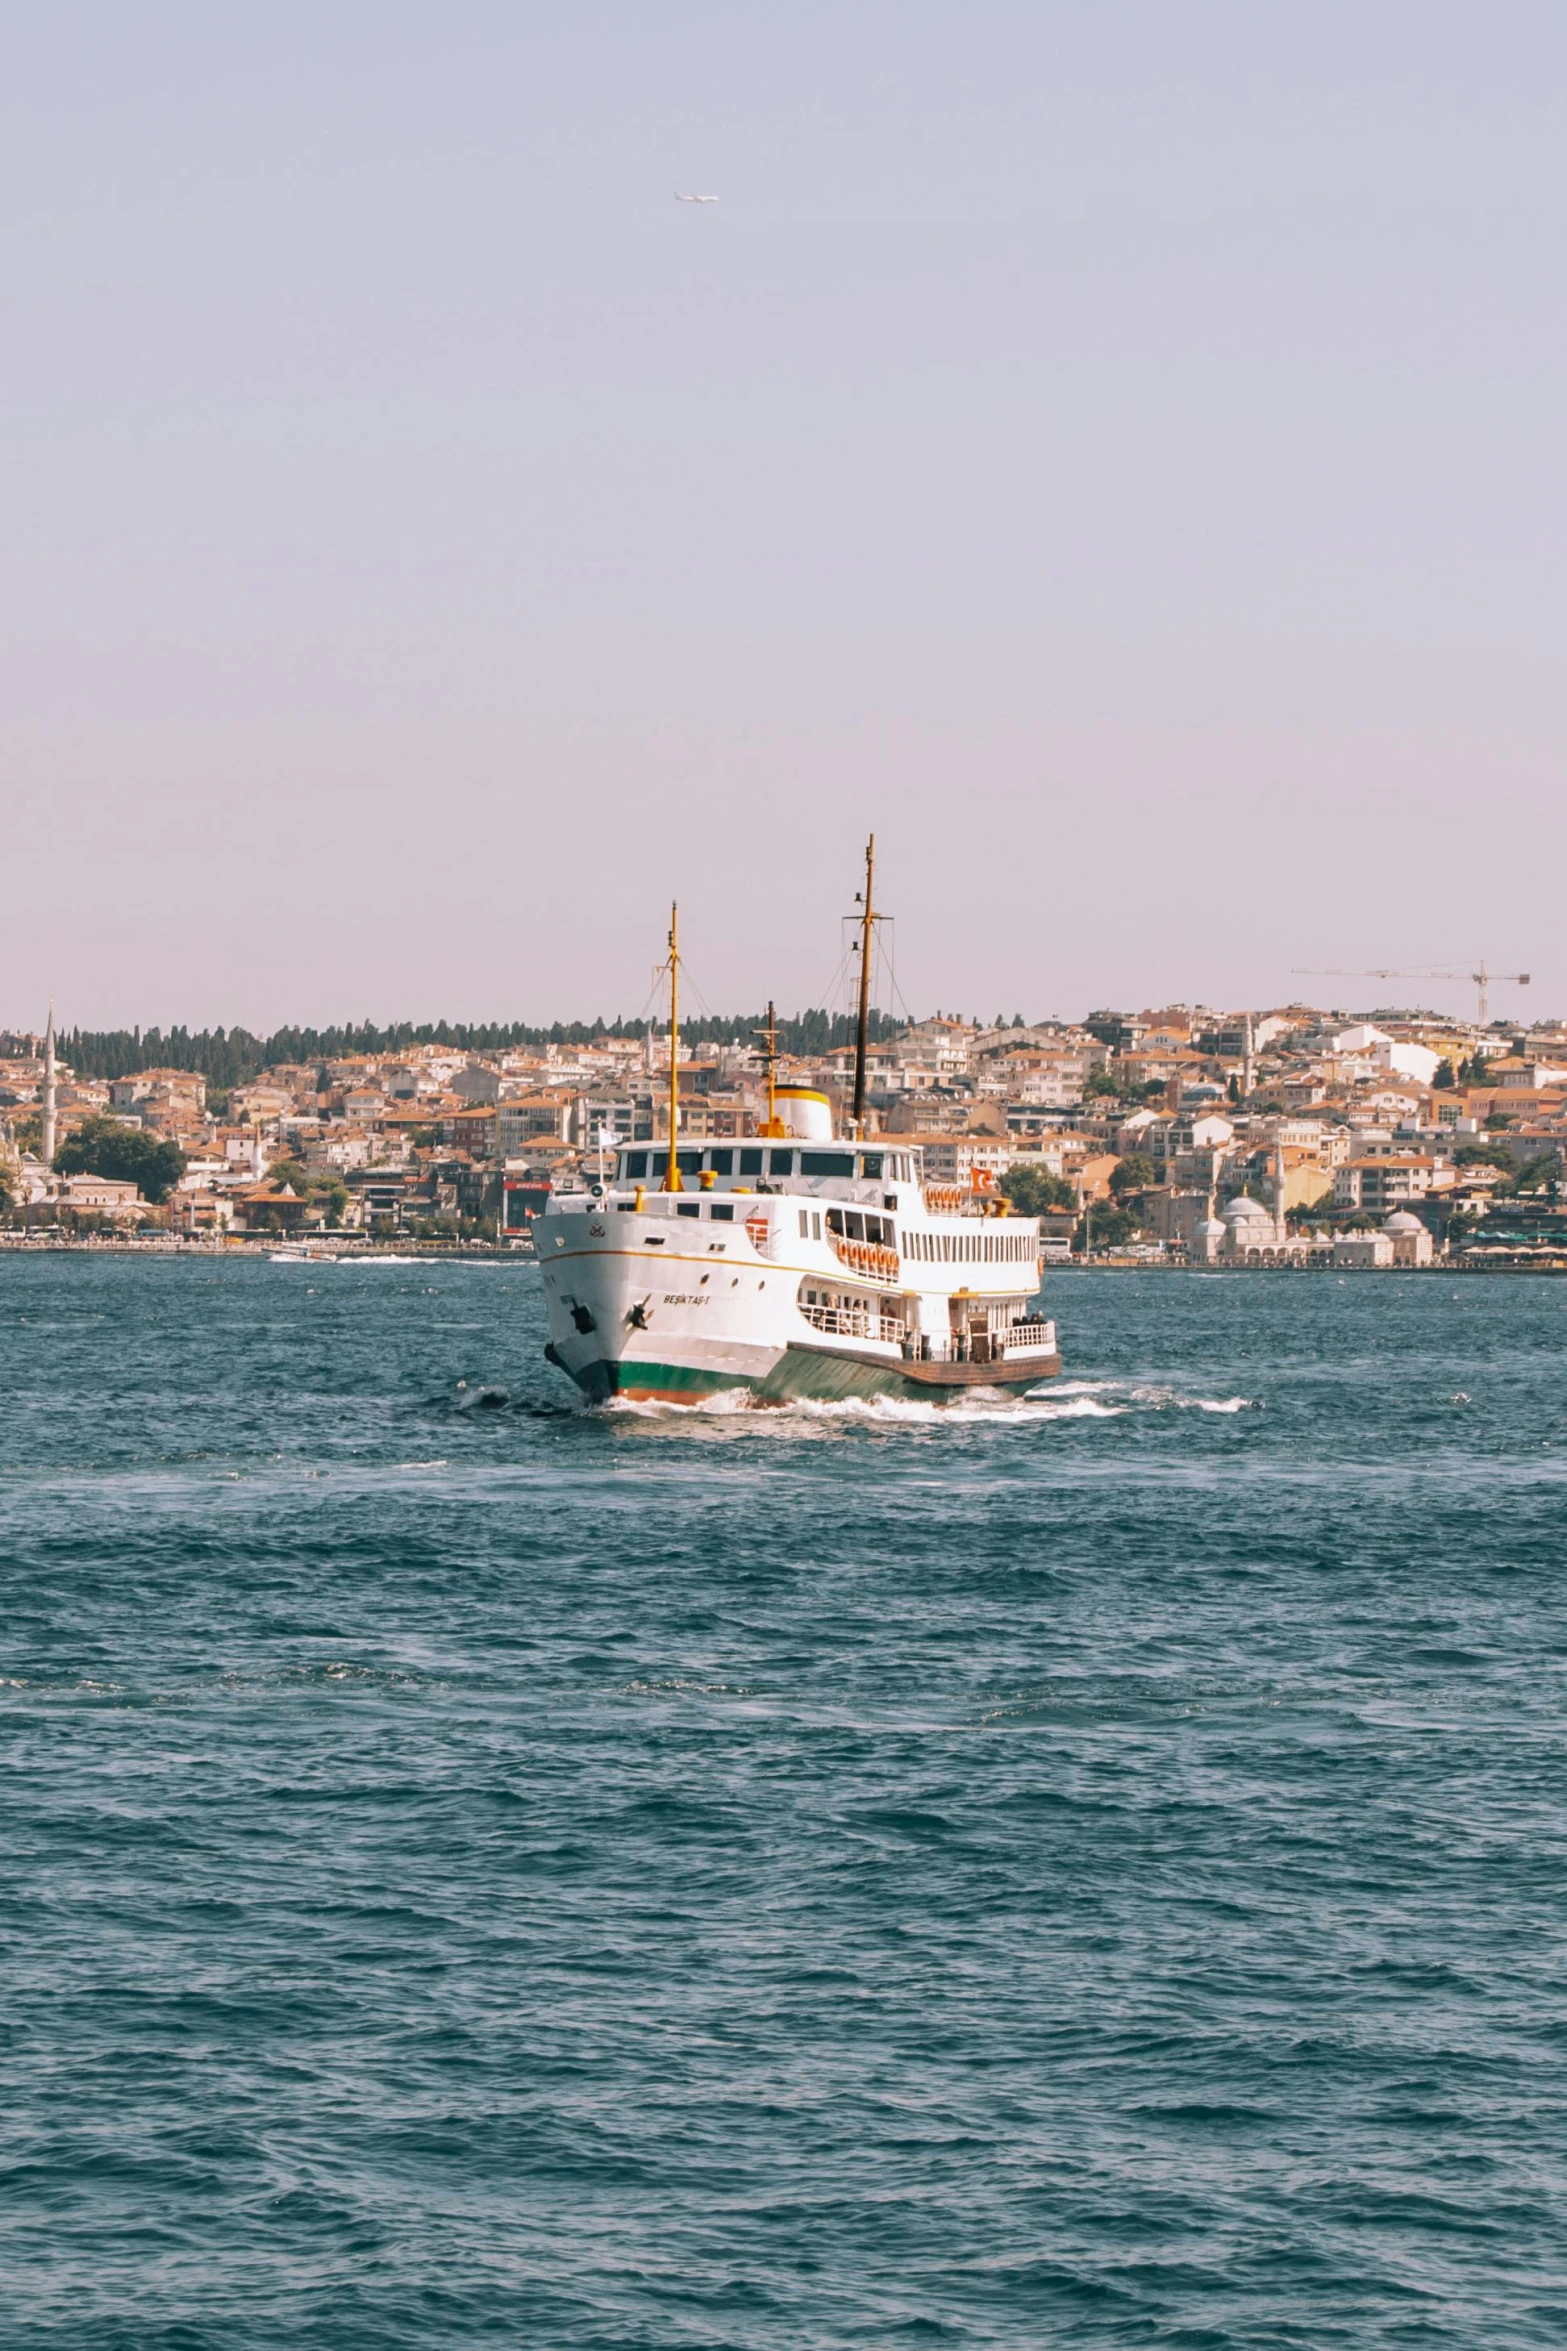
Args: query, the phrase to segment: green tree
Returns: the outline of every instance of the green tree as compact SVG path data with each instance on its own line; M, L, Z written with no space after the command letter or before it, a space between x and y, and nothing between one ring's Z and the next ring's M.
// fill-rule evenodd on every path
M1157 1171L1151 1158L1141 1152L1132 1152L1119 1160L1110 1177L1111 1190L1122 1201L1127 1194L1142 1191L1154 1185L1158 1181Z
M1439 1062L1432 1079L1433 1090L1452 1089L1456 1083L1453 1065L1450 1061L1444 1059Z
M287 1185L306 1202L308 1212L331 1223L340 1223L349 1202L349 1191L340 1174L334 1169L310 1170L299 1161L285 1157L273 1162L268 1171L268 1180L281 1185Z
M55 1172L68 1175L82 1173L96 1175L114 1181L134 1183L149 1202L162 1203L185 1170L185 1155L173 1141L158 1141L143 1128L126 1126L104 1116L90 1118L58 1148L54 1161Z
M1456 1164L1460 1166L1491 1165L1510 1171L1513 1164L1512 1154L1504 1144L1482 1141L1459 1143L1454 1154Z
M1106 1066L1096 1065L1088 1071L1084 1081L1083 1094L1085 1100L1112 1098L1119 1098L1121 1089L1118 1081Z
M1075 1188L1070 1181L1049 1171L1044 1166L1014 1165L1003 1180L1001 1189L1021 1215L1030 1216L1053 1213L1068 1213L1076 1210L1077 1198Z
M1512 1126L1515 1122L1515 1115L1493 1109L1487 1117L1486 1126L1488 1130L1502 1131Z
M336 1171L326 1171L312 1178L309 1197L312 1206L329 1224L340 1225L351 1201L348 1186Z
M1110 1206L1103 1203L1095 1203L1090 1214L1080 1221L1077 1231L1077 1244L1080 1250L1090 1246L1095 1250L1121 1246L1135 1238L1141 1229L1141 1221L1136 1211L1126 1206Z
M1515 1180L1515 1189L1520 1192L1534 1192L1553 1187L1560 1176L1560 1163L1554 1154L1547 1153L1530 1160L1520 1168Z

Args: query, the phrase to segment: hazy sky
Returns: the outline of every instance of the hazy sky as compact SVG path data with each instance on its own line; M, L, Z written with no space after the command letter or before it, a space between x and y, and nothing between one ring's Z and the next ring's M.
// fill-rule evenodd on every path
M1499 0L1318 0L1294 10L1194 0L796 0L787 8L463 0L55 5L0 14L0 751L6 860L0 1022L37 1019L51 989L68 1022L563 1016L640 1010L676 891L693 978L714 1009L823 1000L872 824L914 1007L1041 1014L1174 999L1473 1002L1468 986L1294 980L1291 966L1493 962L1537 977L1495 1010L1566 1011L1563 610L1565 10Z

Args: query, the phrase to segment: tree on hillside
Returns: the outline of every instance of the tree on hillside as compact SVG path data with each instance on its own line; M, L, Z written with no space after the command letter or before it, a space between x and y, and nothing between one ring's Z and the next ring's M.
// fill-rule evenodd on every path
M1083 1092L1084 1099L1119 1098L1121 1090L1120 1083L1104 1065L1095 1065L1088 1073L1084 1081Z
M309 1170L297 1160L282 1157L268 1168L268 1179L275 1184L286 1185L299 1197L305 1200L309 1211L331 1223L340 1223L350 1197L347 1185L337 1171L332 1169Z
M1158 1182L1157 1171L1151 1157L1139 1152L1132 1152L1119 1160L1110 1177L1111 1188L1118 1200L1124 1200L1126 1195L1147 1189Z
M1460 1143L1454 1152L1455 1163L1460 1166L1492 1165L1510 1172L1513 1164L1513 1155L1503 1143L1482 1141Z
M65 1175L84 1173L135 1184L148 1201L162 1204L186 1167L185 1155L174 1142L157 1140L144 1129L124 1125L102 1116L89 1119L57 1149L54 1161L55 1172Z
M1075 1188L1070 1181L1039 1166L1022 1165L1013 1167L1003 1180L1001 1189L1020 1214L1028 1216L1074 1212L1078 1204Z

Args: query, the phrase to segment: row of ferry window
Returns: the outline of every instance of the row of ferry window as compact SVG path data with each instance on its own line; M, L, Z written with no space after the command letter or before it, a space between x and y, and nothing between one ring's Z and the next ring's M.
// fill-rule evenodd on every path
M706 1170L716 1175L750 1177L857 1178L870 1181L913 1181L911 1156L902 1152L857 1153L843 1150L803 1150L742 1146L676 1149L677 1168L682 1175L698 1175ZM667 1168L667 1149L623 1151L620 1156L620 1182L662 1178Z
M873 1213L829 1207L826 1213L827 1230L830 1234L889 1247L895 1246L895 1227L892 1219ZM823 1236L823 1220L821 1211L801 1209L799 1213L799 1231L802 1238L820 1240Z
M1026 1261L1034 1255L1036 1245L1027 1231L1008 1231L1004 1227L984 1226L961 1232L927 1232L905 1229L902 1248L909 1257L935 1262L991 1262ZM828 1233L888 1247L897 1246L895 1220L873 1213L833 1207L825 1213ZM824 1231L821 1211L801 1209L799 1213L800 1238L820 1240Z
M941 1232L905 1232L904 1251L911 1256L937 1262L1026 1260L1034 1255L1036 1246L1030 1233L1009 1231L1003 1226L981 1226L972 1230L955 1233Z

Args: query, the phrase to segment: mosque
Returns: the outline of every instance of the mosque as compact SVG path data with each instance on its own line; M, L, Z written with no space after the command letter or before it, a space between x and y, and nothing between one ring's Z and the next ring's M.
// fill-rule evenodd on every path
M1285 1185L1281 1150L1275 1154L1273 1207L1244 1195L1231 1200L1218 1215L1211 1212L1193 1231L1187 1259L1191 1264L1269 1266L1331 1263L1343 1267L1411 1268L1430 1265L1434 1253L1432 1235L1424 1223L1407 1210L1394 1210L1379 1228L1342 1233L1331 1241L1288 1234L1284 1209Z

